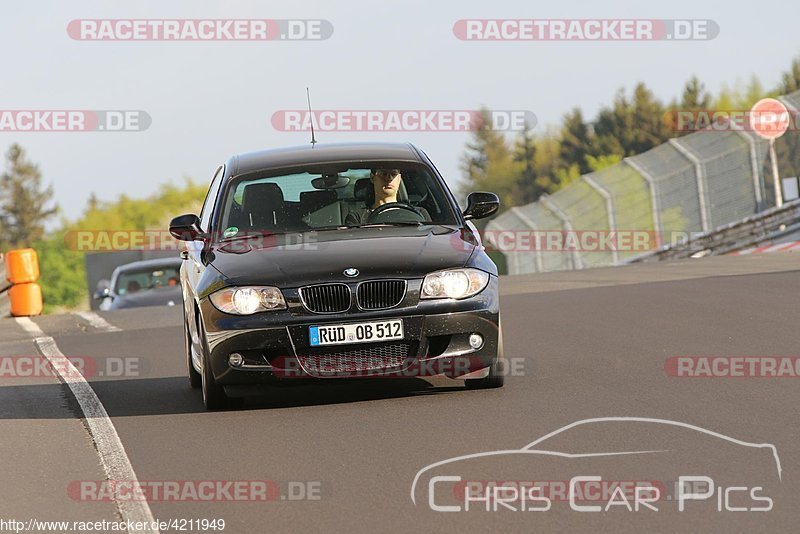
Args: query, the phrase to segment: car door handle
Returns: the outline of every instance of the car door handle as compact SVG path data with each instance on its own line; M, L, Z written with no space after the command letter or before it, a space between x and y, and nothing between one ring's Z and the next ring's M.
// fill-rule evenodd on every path
M188 251L184 250L180 252L180 258L183 260L187 260L189 259L189 255Z

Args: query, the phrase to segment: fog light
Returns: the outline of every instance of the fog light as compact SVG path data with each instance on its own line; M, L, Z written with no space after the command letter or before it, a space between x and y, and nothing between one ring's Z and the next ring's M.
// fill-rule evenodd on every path
M470 346L474 349L478 349L482 347L484 342L483 338L480 334L476 333L472 333L469 337L469 342Z
M229 355L228 361L230 366L235 367L240 367L243 363L244 360L241 354L237 353L233 353Z

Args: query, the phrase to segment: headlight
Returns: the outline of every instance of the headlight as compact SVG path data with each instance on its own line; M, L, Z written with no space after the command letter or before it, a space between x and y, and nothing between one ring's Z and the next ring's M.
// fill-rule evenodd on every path
M422 283L421 299L430 299L445 298L460 299L472 296L483 290L488 284L490 275L477 269L465 268L440 271L428 274Z
M278 288L266 286L267 287L229 287L216 292L210 295L210 300L215 307L225 313L239 315L249 315L259 312L286 309L286 303L281 292Z

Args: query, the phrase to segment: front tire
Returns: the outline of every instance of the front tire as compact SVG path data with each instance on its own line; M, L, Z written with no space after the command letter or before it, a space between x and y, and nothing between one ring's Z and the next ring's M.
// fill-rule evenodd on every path
M191 332L188 325L187 317L185 315L184 322L184 333L185 349L188 372L189 384L194 389L199 389L202 385L202 377L194 368L192 356L192 341Z
M503 338L502 325L500 320L498 320L498 331L497 354L492 364L489 368L489 373L486 377L478 379L469 379L465 380L465 386L469 389L490 389L503 387L504 384L505 364Z
M226 394L223 387L217 383L213 375L206 348L205 337L205 332L202 326L202 320L198 319L198 335L200 340L202 368L200 373L201 379L201 388L204 405L207 410L218 410L230 407L238 407L242 404L241 399L230 399Z

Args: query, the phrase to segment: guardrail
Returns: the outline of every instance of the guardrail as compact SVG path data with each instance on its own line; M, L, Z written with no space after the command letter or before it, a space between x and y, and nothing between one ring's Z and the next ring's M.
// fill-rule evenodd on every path
M645 262L724 254L740 250L800 229L800 200L796 200L779 207L775 207L718 228L713 231L695 235L686 240L667 245L655 251L640 255L630 259L625 263Z

